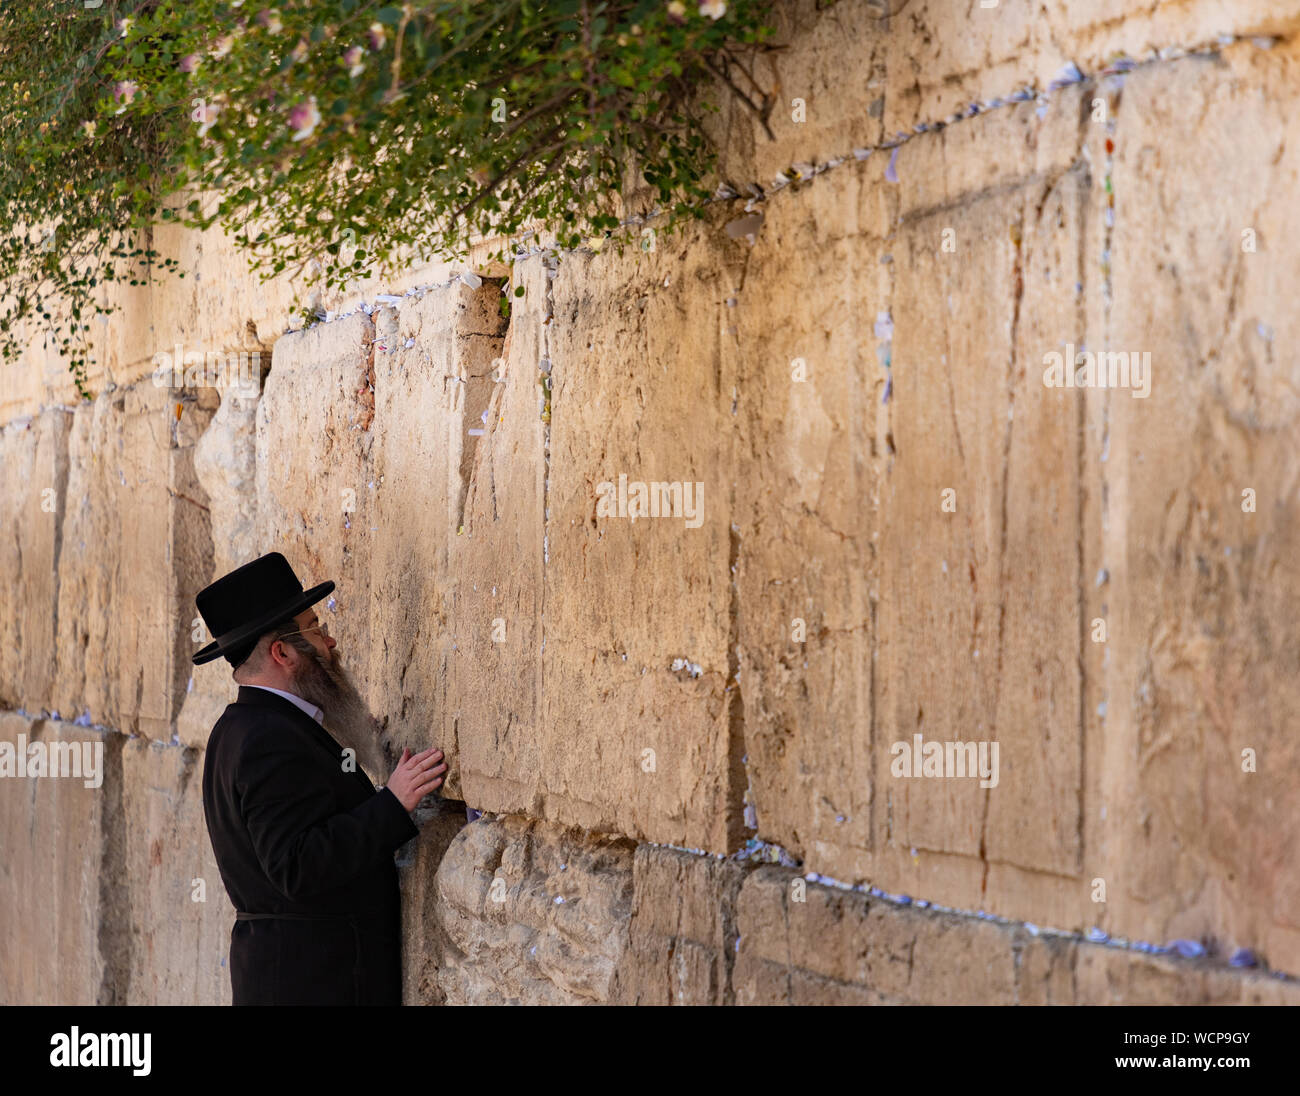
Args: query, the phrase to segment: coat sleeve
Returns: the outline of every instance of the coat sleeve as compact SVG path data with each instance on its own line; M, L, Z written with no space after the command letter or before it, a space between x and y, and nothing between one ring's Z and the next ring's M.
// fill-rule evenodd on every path
M260 734L249 737L240 754L235 781L245 824L258 860L271 883L291 901L303 900L342 886L391 858L397 848L419 832L407 812L387 787L350 811L334 814L334 798L328 786L315 782L300 753L283 736Z

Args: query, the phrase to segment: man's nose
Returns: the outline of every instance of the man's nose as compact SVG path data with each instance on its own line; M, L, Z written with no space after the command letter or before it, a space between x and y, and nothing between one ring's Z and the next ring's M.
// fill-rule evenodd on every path
M337 646L337 642L335 638L331 636L325 636L324 639L328 649L332 650Z

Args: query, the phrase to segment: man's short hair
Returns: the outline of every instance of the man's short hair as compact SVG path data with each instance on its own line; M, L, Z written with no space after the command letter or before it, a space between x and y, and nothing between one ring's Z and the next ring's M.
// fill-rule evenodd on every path
M292 619L276 626L257 637L247 649L229 653L227 657L232 663L232 673L246 666L253 670L260 666L270 646L275 640L298 630L296 623ZM253 656L260 651L261 655L253 662ZM263 641L267 641L264 648Z

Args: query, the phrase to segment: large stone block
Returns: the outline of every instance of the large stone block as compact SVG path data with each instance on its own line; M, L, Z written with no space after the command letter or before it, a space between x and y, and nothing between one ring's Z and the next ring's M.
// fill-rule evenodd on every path
M208 575L195 574L196 593L209 583L257 556L256 419L258 399L237 386L228 386L219 393L207 390L218 399L217 409L194 447L195 497L206 497L211 524L212 563ZM179 668L186 674L184 703L176 722L180 744L197 748L205 747L210 731L237 691L226 660L196 668L189 659L211 639L204 627L196 626L190 633L191 647L182 657ZM180 619L200 620L192 596L177 607Z
M0 601L0 706L38 711L52 706L58 600L58 578L68 475L68 438L72 417L69 412L55 407L28 421L12 423L0 431L0 570L5 575L6 595Z
M543 580L546 548L545 529L546 425L542 417L546 400L541 378L549 274L540 258L516 264L510 285L525 292L512 300L510 323L497 352L495 379L483 413L478 399L464 418L464 429L484 429L468 466L459 527L449 530L448 566L451 574L452 652L447 659L449 696L444 710L442 736L456 754L448 794L461 794L473 807L527 812L549 778L542 761ZM466 400L475 392L471 371Z
M805 881L789 870L765 866L747 877L737 899L735 916L739 939L732 981L737 1004L1231 1004L1295 1002L1300 992L1295 983L1205 960L1189 961L1043 933L1029 927L903 905Z
M1299 751L1289 716L1300 701L1300 586L1291 563L1300 540L1299 375L1287 349L1300 337L1300 320L1289 305L1300 262L1289 243L1290 202L1284 197L1300 171L1300 158L1289 137L1296 46L1263 51L1242 43L1216 61L1189 60L1132 74L1123 86L1107 186L1114 194L1114 229L1098 232L1089 253L1089 281L1102 287L1089 318L1089 348L1150 355L1150 390L1145 399L1123 390L1087 391L1089 475L1094 479L1096 556L1084 572L1093 587L1088 615L1107 621L1107 643L1091 665L1097 681L1087 707L1102 799L1090 812L1088 872L1108 882L1105 928L1160 941L1176 937L1215 938L1222 948L1248 944L1280 969L1300 970L1300 884L1293 866L1300 833ZM1112 269L1098 271L1105 248ZM1178 167L1190 154L1196 170Z
M720 108L716 115L701 111L702 122L720 149L719 175L738 191L749 182L769 189L779 173L792 178L794 166L818 164L880 143L883 137L888 39L885 23L873 17L875 12L857 0L822 5L816 0L790 0L771 6L774 48L745 56L709 87L707 97Z
M747 245L730 241L712 221L647 251L573 256L562 261L552 287L552 315L543 346L552 364L546 505L542 756L545 798L532 812L564 823L716 851L734 848L740 839L744 783L734 686L735 538L730 527L736 469L733 453L735 379L719 352L727 300L741 275ZM614 496L631 497L637 483L654 498L656 516L640 516ZM673 497L650 484L679 485Z
M120 921L129 931L129 973L124 1004L160 1005L230 1003L229 944L235 913L219 875L205 823L201 792L202 752L133 738L121 748L121 815L113 820L123 846L123 874L116 883L120 905L100 910L101 922Z
M34 744L49 757L54 748L80 750L98 776L65 777L7 776L0 780L0 938L0 1002L11 1005L85 1005L126 1003L129 937L117 917L126 880L125 850L120 829L123 736L0 712L0 741L16 749Z
M804 189L771 200L738 312L747 476L739 496L741 617L746 663L756 670L742 685L750 776L760 836L783 844L819 871L852 880L886 870L893 887L972 907L982 904L980 860L984 854L1038 871L1076 872L1080 759L1078 651L1077 457L1078 411L1051 404L1031 355L1041 343L1062 340L1080 325L1079 267L1086 175L1078 169L1079 114L1064 110L1040 123L1029 107L978 119L905 146L896 164L900 184L886 182L883 157L836 169ZM939 740L1000 740L1001 787L981 790L978 780L898 780L891 775L891 745L917 733ZM787 291L814 279L828 249L846 276L828 301ZM947 893L935 894L918 871L917 849L946 854ZM1008 146L996 170L963 170L972 141ZM1046 661L1038 651L1049 642L1067 653ZM1071 748L1041 741L1044 725ZM952 863L952 855L972 858L974 872ZM942 508L950 488L957 512Z
M832 171L801 191L771 200L743 282L729 302L723 356L736 364L736 425L740 439L735 495L736 589L740 646L738 681L750 805L749 823L761 837L843 869L843 859L874 848L872 799L876 777L873 695L877 569L875 534L887 416L888 346L872 334L888 311L890 268L880 260L889 223L878 199L884 164L870 161ZM829 262L846 275L821 284L819 272Z
M401 892L403 952L403 1001L409 1005L436 1005L445 1003L445 996L438 982L438 972L444 966L449 943L438 916L436 873L451 843L467 823L465 803L435 796L413 813L420 833L398 851L397 862Z
M193 596L210 571L210 529L206 504L194 495L193 446L210 416L193 394L146 384L107 393L76 410L69 440L69 478L59 560L57 662L53 707L64 715L89 713L91 721L169 741L188 679Z
M624 839L591 838L521 818L481 819L465 827L449 845L436 875L437 908L446 951L436 981L448 1004L589 1004L609 1001L618 965L626 947L632 887L633 846Z
M511 705L535 706L539 653L523 639L536 620L533 601L505 609L513 576L534 576L516 594L527 597L540 587L540 507L528 508L523 497L535 481L540 445L522 441L537 424L511 394L529 396L530 368L520 367L517 381L499 372L506 323L499 310L501 284L490 281L475 289L456 281L402 307L395 331L376 346L375 371L374 524L383 532L372 545L370 683L376 712L385 717L393 752L439 744L450 763L445 795L462 796L470 774L494 773L500 762L492 747L520 721L532 732L536 722L515 717ZM503 617L503 643L494 642L492 618ZM515 687L522 674L523 694Z
M372 556L378 536L371 457L374 435L374 372L376 351L396 335L396 315L386 308L373 319L362 312L277 342L271 371L258 404L256 432L257 555L278 550L288 559L305 588L332 579L337 589L314 608L338 642L337 653L365 696L369 691ZM343 744L356 750L359 761L375 780L383 766L378 739Z
M638 846L633 860L633 896L626 949L618 970L610 1003L650 1005L732 1005L731 972L738 941L735 919L736 901L748 867L733 860L698 855L665 847L643 844Z
M256 345L269 354L278 336L301 325L303 307L348 310L380 293L390 293L446 281L454 269L484 263L499 241L473 240L464 263L449 264L442 259L410 249L395 259L397 269L380 278L370 271L328 291L320 283L320 269L317 263L266 278L251 269L249 253L239 249L226 230L218 226L199 233L173 224L155 225L152 244L159 254L155 280L149 285L101 282L95 297L115 312L94 322L88 337L92 359L87 370L87 384L92 395L144 381L154 367L154 355L173 351L209 353ZM27 347L20 368L0 370L0 422L36 412L47 403L77 403L81 398L67 365L39 322L26 322ZM162 272L162 259L174 261L182 274Z
M793 872L768 866L747 877L736 910L739 945L733 977L737 1004L785 1003L792 1004L833 1003L1012 1004L1016 996L1016 973L1010 933L992 923L894 906L854 893L807 883Z

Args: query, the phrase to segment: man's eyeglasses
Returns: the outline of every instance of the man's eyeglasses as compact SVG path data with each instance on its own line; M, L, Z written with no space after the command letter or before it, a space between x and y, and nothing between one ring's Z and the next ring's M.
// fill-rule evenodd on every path
M290 636L304 634L315 631L320 633L322 639L328 638L327 626L325 622L320 622L307 628L283 634L277 637L277 639L282 639Z

